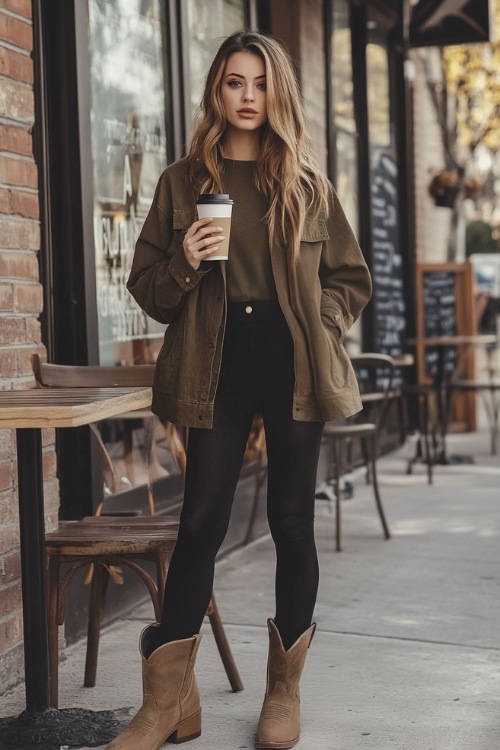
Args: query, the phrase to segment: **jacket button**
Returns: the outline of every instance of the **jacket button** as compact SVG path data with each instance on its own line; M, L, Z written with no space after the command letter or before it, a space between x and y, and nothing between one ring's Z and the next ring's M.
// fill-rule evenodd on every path
M197 421L203 421L203 419L204 419L202 415L198 415L197 419L199 420Z
M211 342L209 344L209 348L213 349L215 345L213 344L215 343Z
M245 311L247 314L251 314L253 310L253 308L249 305L245 307Z
M185 280L186 283L190 283L191 282L191 278L190 277L186 277Z

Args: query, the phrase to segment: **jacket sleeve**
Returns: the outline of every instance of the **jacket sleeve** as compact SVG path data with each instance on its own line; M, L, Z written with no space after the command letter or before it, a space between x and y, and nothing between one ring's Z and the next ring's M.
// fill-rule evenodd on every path
M172 191L168 169L160 177L152 204L135 246L135 252L127 285L128 289L139 305L150 317L162 323L170 323L175 319L183 306L186 294L198 284L204 274L193 269L187 261L182 246L182 232L178 229L174 229Z
M339 329L341 342L370 299L372 291L371 276L355 236L348 222L335 192L332 187L333 204L327 222L329 238L324 243L320 264L321 298L321 314L327 324L335 326Z

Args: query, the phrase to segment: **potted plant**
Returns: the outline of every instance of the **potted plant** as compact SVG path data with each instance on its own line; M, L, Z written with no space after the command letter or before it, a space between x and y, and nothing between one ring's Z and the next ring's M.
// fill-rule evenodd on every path
M444 169L434 174L428 187L430 193L434 200L436 206L452 208L453 207L461 186L461 175L456 171Z
M464 198L469 199L475 200L481 193L483 185L478 179L477 177L472 176L467 178L464 182Z

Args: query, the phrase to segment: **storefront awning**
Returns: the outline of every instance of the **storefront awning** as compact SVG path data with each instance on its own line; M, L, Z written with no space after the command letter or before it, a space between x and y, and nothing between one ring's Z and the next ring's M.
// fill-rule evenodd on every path
M490 41L490 9L488 0L419 0L412 5L410 27L410 46L414 47L439 45L439 46Z

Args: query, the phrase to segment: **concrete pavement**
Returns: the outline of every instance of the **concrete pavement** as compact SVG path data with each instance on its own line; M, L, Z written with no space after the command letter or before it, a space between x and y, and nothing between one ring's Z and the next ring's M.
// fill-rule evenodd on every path
M435 485L427 486L424 466L417 466L413 476L406 476L404 459L410 450L408 446L380 461L380 482L393 539L384 541L371 490L362 479L356 482L354 499L343 502L344 552L334 552L334 519L326 501L317 501L317 537L322 577L316 611L318 630L310 650L302 685L303 736L297 750L496 750L500 743L500 458L489 456L488 434L482 433L450 436L450 453L473 453L476 463L435 467ZM204 637L197 666L204 711L202 736L188 746L194 750L236 750L253 747L253 736L263 695L267 648L266 618L273 615L274 549L269 536L243 550L234 553L217 564L215 591L228 636L245 686L244 693L232 694L207 623L203 628ZM66 659L60 666L61 707L78 706L96 710L140 705L140 665L136 644L143 624L151 619L151 607L144 605L103 633L96 688L83 689L84 644L66 649ZM24 708L23 686L1 697L2 715L17 714Z

